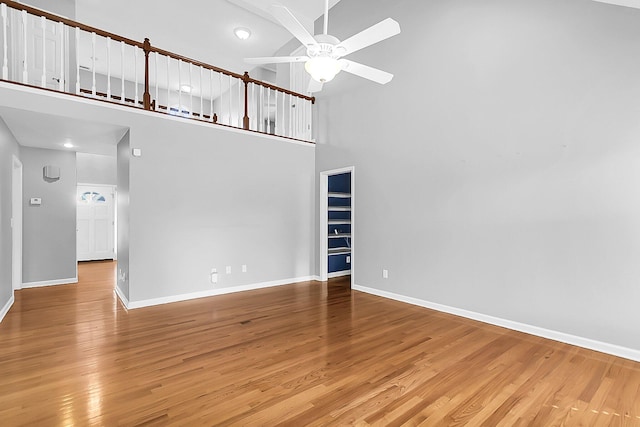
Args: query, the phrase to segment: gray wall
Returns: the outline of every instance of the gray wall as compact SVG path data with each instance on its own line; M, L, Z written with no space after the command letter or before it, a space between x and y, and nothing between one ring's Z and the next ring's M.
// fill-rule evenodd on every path
M140 148L143 156L130 158L130 301L136 301L211 290L210 269L216 267L220 276L217 288L223 288L304 277L313 274L313 229L314 147L236 132L231 132L208 126L195 126L180 119L168 120L154 116L140 118L131 128L131 148ZM225 266L232 266L232 275L225 274ZM247 264L248 272L241 273L242 264Z
M21 159L23 164L23 283L28 286L28 283L69 279L76 279L76 160L74 152L21 147ZM43 168L46 164L60 167L60 180L49 182L43 178ZM41 206L30 206L30 198L42 198Z
M129 132L127 132L118 144L117 149L117 221L117 242L118 268L117 285L125 298L129 299L129 278L128 274L129 270L129 232L130 228L129 201L130 187L129 168L130 164L129 159L130 148L129 137Z
M113 185L117 185L117 164L115 156L100 155L84 153L76 153L77 173L77 183L83 183Z
M12 230L11 226L12 208L12 188L13 156L19 157L19 147L17 141L4 122L0 117L0 310L7 304L12 295Z
M57 14L70 19L75 19L76 14L75 11L75 0L57 0L53 1L49 0L20 0L19 3L21 3L45 10L52 13Z
M393 81L385 87L342 73L319 94L320 129L316 160L318 171L349 165L356 167L356 233L354 263L356 284L639 350L640 264L640 178L640 54L640 11L581 0L399 1L344 0L332 9L330 31L342 39L389 16L401 22L401 35L355 54L349 58L396 73ZM389 269L389 279L382 279L381 269Z

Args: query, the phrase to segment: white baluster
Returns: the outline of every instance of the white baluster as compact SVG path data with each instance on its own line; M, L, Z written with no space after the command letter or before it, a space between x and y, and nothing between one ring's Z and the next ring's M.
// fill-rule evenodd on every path
M76 26L75 31L75 39L76 67L76 86L75 91L76 95L80 95L80 28Z
M166 111L167 114L170 114L170 60L169 56L166 57L167 69L166 82L167 90Z
M7 5L3 2L0 6L0 11L2 18L3 24L2 22L3 32L3 58L2 75L2 79L8 80L8 57L7 52L8 48L7 41Z
M193 94L192 73L192 67L193 63L189 62L189 100L190 104L189 109L189 116L193 118Z
M210 74L209 78L210 82L210 114L209 121L213 123L213 113L214 115L213 106L214 93L213 86L213 70L210 69Z
M111 38L107 36L106 40L107 46L107 54L106 52L107 58L107 100L111 101L111 92L112 94L111 87Z
M229 88L228 92L229 106L229 110L228 123L231 127L232 123L232 90L231 92L232 84L232 78L230 74L229 77Z
M303 118L303 129L302 127L303 133L303 139L309 139L308 136L308 106L309 102L305 100L304 99L303 109L304 107L303 113L304 111Z
M266 132L270 134L271 133L271 129L270 110L270 106L271 90L269 87L267 90L267 128Z
M238 93L238 127L240 128L244 128L243 117L243 102L242 89L243 85L242 80L238 79L237 81Z
M285 137L286 133L286 114L285 110L286 100L286 95L284 92L282 95L282 117L281 119L282 123L280 127L280 135Z
M132 46L133 50L134 58L134 62L135 84L135 99L134 97L135 106L139 106L139 102L138 71L138 49L136 46Z
M298 130L299 122L299 108L297 108L298 104L297 105L298 99L298 98L292 96L293 107L292 110L294 117L293 137L297 138L298 137L299 129Z
M254 125L253 129L251 130L258 130L259 123L258 116L258 104L256 94L256 85L255 83L251 83L252 95L252 106L251 110L252 110L251 120L253 121Z
M155 93L156 111L159 111L159 90L158 69L158 56L159 56L158 52L154 52L154 69L155 89Z
M95 69L96 57L96 33L92 31L92 57L91 55L92 63L92 95L96 97L96 73Z
M276 90L274 91L274 95L275 101L274 99L275 106L274 125L274 134L278 134L279 129L278 112L278 91Z
M291 137L293 132L293 127L292 129L293 123L293 107L292 109L293 98L291 94L289 94L288 111L289 109L289 121L288 132L287 136Z
M178 105L179 115L182 115L182 83L181 74L182 62L179 58L178 63L178 92L179 96Z
M308 111L309 109L308 124L307 126L308 130L308 140L312 141L313 137L313 105L310 100L309 102L308 100Z
M259 130L260 132L264 132L264 88L261 84L259 87L259 116L260 120L259 125Z
M42 68L41 85L43 88L47 86L46 65L46 19L43 15L40 20L41 21L42 39Z
M218 117L220 123L223 123L223 117L222 113L223 109L223 100L222 79L222 73L218 73L219 94L219 109L221 113L220 117Z
M121 69L121 89L120 102L123 103L125 102L125 61L126 63L125 54L125 45L124 41L120 41Z
M199 117L202 121L204 118L203 95L204 90L203 89L203 69L200 65L199 68L199 79L200 99L200 115Z
M21 16L22 16L23 30L24 49L23 64L23 83L28 85L28 66L27 62L28 54L28 50L27 27L27 12L23 10Z
M64 34L65 28L63 23L59 21L58 26L58 31L60 35L60 74L58 84L58 91L65 91L65 38Z

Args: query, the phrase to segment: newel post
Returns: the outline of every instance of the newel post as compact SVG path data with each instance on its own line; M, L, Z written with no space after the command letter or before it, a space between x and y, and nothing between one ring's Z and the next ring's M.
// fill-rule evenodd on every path
M250 129L250 120L248 114L248 85L250 81L250 77L248 73L249 72L245 72L242 79L244 83L244 108L243 127L246 131Z
M150 42L148 38L145 38L143 45L143 47L145 58L145 79L144 84L143 105L145 110L151 110L151 96L149 90L149 55L151 48Z

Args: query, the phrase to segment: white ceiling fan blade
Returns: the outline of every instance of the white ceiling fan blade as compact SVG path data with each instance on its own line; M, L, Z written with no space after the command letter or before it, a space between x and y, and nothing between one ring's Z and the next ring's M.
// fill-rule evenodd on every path
M292 13L288 8L280 5L272 5L269 10L276 19L294 36L306 47L316 46L317 44L315 39Z
M340 59L340 63L343 70L352 74L371 80L380 84L385 84L391 81L393 77L393 74L374 68L352 61L344 59Z
M308 87L307 92L310 93L320 92L323 88L323 83L319 82L312 78L311 77Z
M360 32L340 43L337 47L342 47L346 52L343 56L350 54L361 49L369 46L396 35L401 32L400 27L398 22L390 18L388 18Z
M290 56L286 57L263 57L245 58L244 61L251 64L260 64L283 63L306 62L309 58L306 56Z

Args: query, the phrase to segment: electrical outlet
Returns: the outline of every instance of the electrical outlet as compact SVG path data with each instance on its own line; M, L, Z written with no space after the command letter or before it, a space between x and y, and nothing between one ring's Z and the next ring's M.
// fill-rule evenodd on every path
M210 277L211 281L213 284L217 283L218 279L218 275L217 270L216 268L212 268L211 271Z
M389 278L388 277L388 271L387 269L383 269L382 272L382 277L385 279Z
M347 264L351 263L351 257L349 256L346 257L346 262Z
M226 266L226 274L231 274L232 272L231 266Z
M245 273L247 272L247 265L242 265L242 272Z

